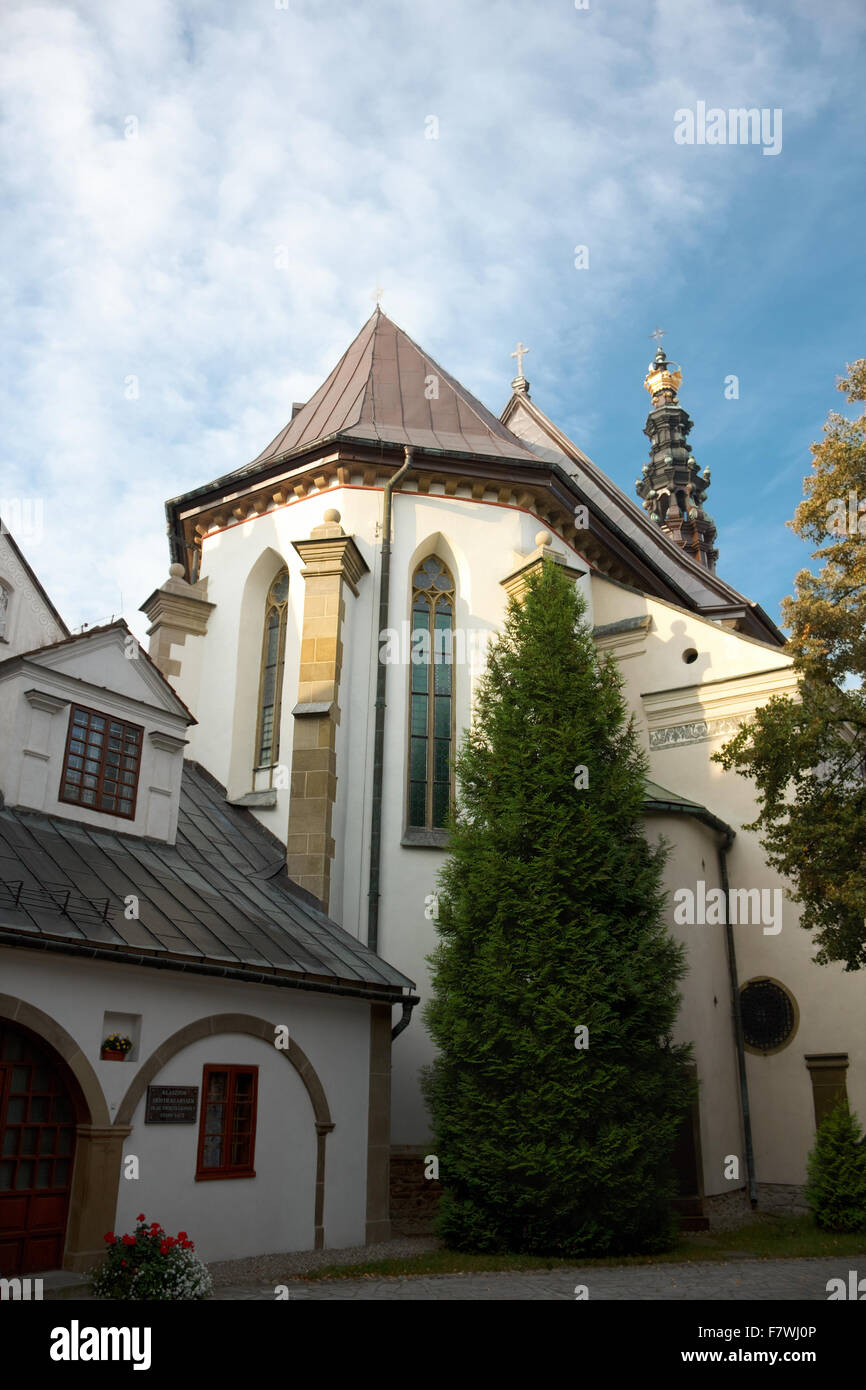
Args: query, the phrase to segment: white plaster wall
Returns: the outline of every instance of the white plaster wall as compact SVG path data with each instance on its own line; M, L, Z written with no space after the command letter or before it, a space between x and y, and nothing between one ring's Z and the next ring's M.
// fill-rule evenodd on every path
M866 1042L862 1022L866 1000L866 979L861 972L845 972L841 965L816 966L810 936L800 928L800 908L786 896L784 881L767 863L757 835L742 828L757 814L752 782L710 761L731 735L725 734L696 743L665 746L650 752L650 776L658 784L704 805L737 832L728 863L730 888L782 890L782 931L766 935L760 923L733 927L740 985L763 975L776 979L793 994L800 1012L799 1028L784 1049L769 1056L746 1054L758 1182L797 1184L805 1181L806 1159L815 1137L811 1079L804 1060L806 1053L848 1052L847 1092L852 1106L866 1122ZM792 662L782 652L660 602L642 597L600 579L595 579L596 621L600 624L649 613L653 621L643 656L622 660L621 668L646 748L650 743L641 695L682 687L686 697L692 687L769 670L789 670ZM681 881L670 886L696 888L697 870L684 859ZM698 661L682 664L681 652L691 645L699 651ZM725 686L707 686L708 700L724 694ZM695 932L717 929L694 927Z
M0 660L61 640L65 634L13 549L5 532L0 531L0 581L9 592L5 640L0 639ZM4 524L10 519L3 517Z
M364 1244L366 1217L366 1155L369 1082L369 1007L361 1001L332 999L287 989L184 976L175 972L96 962L0 947L0 989L43 1010L73 1036L96 1072L113 1119L138 1065L184 1025L212 1014L246 1013L285 1026L309 1059L324 1088L335 1127L326 1140L325 1246L336 1248ZM250 1035L225 1033L196 1042L171 1059L152 1084L201 1085L203 1063L253 1063L260 1067L255 1179L194 1182L198 1125L143 1125L143 1099L136 1111L124 1152L140 1157L140 1180L121 1180L116 1225L128 1230L140 1210L170 1231L187 1230L204 1260L236 1258L265 1252L312 1248L316 1144L314 1110L299 1076L280 1052ZM141 1033L135 1061L103 1062L99 1056L105 1011L141 1015Z
M688 972L680 986L682 1002L675 1033L676 1042L693 1042L699 1085L701 1152L705 1193L710 1196L743 1186L746 1174L734 1030L732 1020L730 982L724 928L678 925L674 920L673 890L699 874L710 890L721 885L715 833L697 821L682 816L651 816L644 819L644 832L652 844L662 837L670 847L663 881L668 897L665 919L670 935L686 947ZM739 1158L739 1179L725 1179L725 1159L730 1154Z
M175 842L182 767L182 752L155 747L148 735L153 731L183 740L186 734L186 719L151 703L152 691L132 676L132 698L139 702L148 699L148 705L133 704L97 683L104 674L104 655L97 652L89 666L76 659L76 670L87 673L88 685L83 688L64 669L50 668L17 672L0 681L3 706L14 735L4 740L2 788L8 804L58 815L104 830L112 830L128 834L157 836L171 843ZM135 816L130 819L59 801L62 769L72 703L79 703L110 717L135 723L144 729ZM54 713L31 706L24 693L32 687L69 702ZM118 668L138 666L115 650L118 664L111 663L113 678Z

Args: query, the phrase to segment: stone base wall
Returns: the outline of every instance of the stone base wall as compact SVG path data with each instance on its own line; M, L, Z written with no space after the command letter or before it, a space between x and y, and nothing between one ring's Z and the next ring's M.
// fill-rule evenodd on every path
M710 1230L721 1230L732 1229L745 1224L752 1219L752 1212L746 1187L711 1196L704 1196L703 1203L705 1215L710 1219Z
M770 1184L758 1183L758 1210L775 1214L807 1215L811 1212L804 1195L803 1185Z
M733 1191L704 1198L704 1210L710 1221L711 1229L719 1230L730 1229L743 1225L761 1214L776 1215L808 1215L810 1210L806 1202L801 1185L792 1185L757 1183L758 1200L757 1207L753 1213L748 1196L748 1189L744 1187Z
M424 1177L424 1148L396 1146L391 1148L390 1163L390 1208L392 1236L433 1234L435 1218L442 1190L441 1182Z

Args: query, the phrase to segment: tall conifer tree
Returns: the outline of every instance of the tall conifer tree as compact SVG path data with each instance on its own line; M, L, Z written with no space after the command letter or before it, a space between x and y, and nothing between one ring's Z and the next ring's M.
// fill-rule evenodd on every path
M439 1054L424 1078L444 1187L439 1231L453 1248L596 1254L666 1248L672 1236L670 1200L676 1190L669 1157L692 1096L688 1046L671 1044L685 955L664 926L663 848L650 846L640 828L646 764L621 693L621 679L612 661L599 664L581 595L561 568L549 561L529 580L523 605L511 601L502 636L493 645L456 763L458 791L449 856L440 879L433 993L425 1017Z

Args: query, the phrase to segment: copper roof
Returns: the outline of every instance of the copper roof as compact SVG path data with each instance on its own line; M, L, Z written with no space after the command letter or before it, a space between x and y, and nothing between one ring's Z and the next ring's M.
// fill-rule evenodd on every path
M321 387L257 458L241 472L263 465L283 455L337 435L362 441L402 444L460 454L465 453L520 459L533 456L516 436L387 317L378 307Z

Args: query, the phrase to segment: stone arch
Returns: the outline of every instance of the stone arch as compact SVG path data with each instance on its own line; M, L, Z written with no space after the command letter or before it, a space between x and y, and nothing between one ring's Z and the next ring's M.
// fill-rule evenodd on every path
M124 1137L129 1133L128 1127L112 1126L106 1100L94 1069L73 1037L49 1015L37 1007L10 995L0 994L0 1017L29 1031L52 1048L63 1063L78 1110L74 1167L71 1184L63 1261L64 1269L84 1271L93 1267L104 1255L103 1234L114 1225Z
M223 1033L240 1033L259 1038L274 1047L275 1025L252 1015L238 1014L214 1014L197 1020L174 1033L161 1044L139 1068L121 1102L115 1123L124 1135L128 1134L135 1108L149 1083L173 1056L196 1041ZM327 1135L334 1127L324 1088L310 1060L294 1040L290 1037L288 1050L279 1049L298 1074L307 1092L313 1111L317 1143L314 1221L314 1249L324 1249L324 1223L325 1144Z
M73 1037L47 1013L23 1000L0 993L0 1017L28 1030L50 1046L60 1057L65 1065L80 1110L79 1122L106 1127L111 1123L108 1107L99 1081L93 1067Z
M131 1125L133 1113L147 1086L172 1057L192 1043L216 1034L225 1033L241 1033L260 1038L273 1047L276 1025L251 1015L239 1014L215 1014L201 1018L172 1034L138 1068L119 1106L115 1125ZM290 1037L288 1049L280 1052L299 1074L311 1102L316 1124L333 1128L324 1088L312 1064L297 1043Z
M410 558L407 582L410 588L412 576L419 565L431 555L437 555L446 563L455 580L458 606L463 605L468 613L471 591L471 571L468 558L463 551L462 547L456 546L440 531L435 531L423 538L414 549Z

